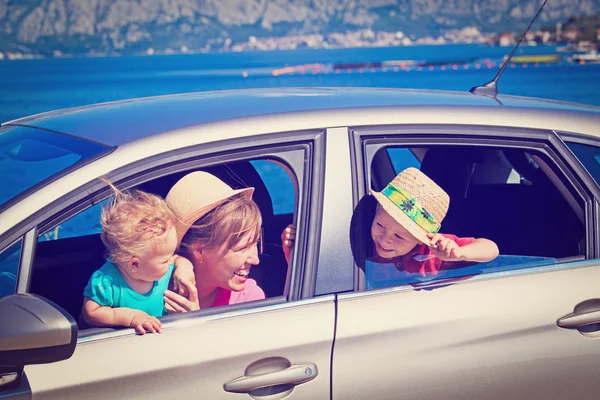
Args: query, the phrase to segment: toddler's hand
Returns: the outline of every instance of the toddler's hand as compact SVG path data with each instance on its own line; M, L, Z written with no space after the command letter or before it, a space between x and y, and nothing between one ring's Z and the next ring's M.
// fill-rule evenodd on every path
M161 329L162 325L160 321L155 317L151 316L144 312L139 310L135 312L129 326L135 328L136 332L141 335L145 335L146 331L153 333L161 333Z
M281 235L282 247L286 261L289 265L290 260L291 250L294 244L295 236L295 225L289 224L284 230Z
M465 259L463 252L456 242L439 234L434 234L428 233L427 235L430 239L430 248L433 254L438 258L444 261L460 261Z

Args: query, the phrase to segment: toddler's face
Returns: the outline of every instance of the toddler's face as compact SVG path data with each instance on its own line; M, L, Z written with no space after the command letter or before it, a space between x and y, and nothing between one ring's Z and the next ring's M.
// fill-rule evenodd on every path
M371 231L371 235L374 242L377 254L382 257L387 258L392 258L405 255L411 251L420 242L412 235L379 205L378 205L375 217L372 224Z
M167 273L170 265L174 263L174 254L177 244L177 237L174 227L170 227L165 233L148 241L148 250L144 255L140 257L139 270L137 279L148 281L154 281L158 280Z

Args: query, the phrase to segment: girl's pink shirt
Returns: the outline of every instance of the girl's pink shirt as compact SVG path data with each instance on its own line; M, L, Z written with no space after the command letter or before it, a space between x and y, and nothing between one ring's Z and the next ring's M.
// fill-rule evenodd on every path
M262 289L257 285L256 281L252 279L247 279L245 288L242 291L236 292L221 288L219 288L214 302L211 307L215 307L228 305L241 303L251 301L265 299L265 295Z

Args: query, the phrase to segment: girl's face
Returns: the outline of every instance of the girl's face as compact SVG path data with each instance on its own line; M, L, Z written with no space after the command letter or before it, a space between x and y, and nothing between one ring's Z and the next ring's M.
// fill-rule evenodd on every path
M405 255L409 253L420 242L392 217L378 204L376 212L371 228L371 235L374 242L377 254L384 258L392 258Z
M229 290L238 292L243 290L249 275L251 267L259 264L258 249L258 236L256 232L250 231L236 244L231 249L224 245L219 248L202 250L202 259L201 263L203 272L202 279L207 279L216 286Z

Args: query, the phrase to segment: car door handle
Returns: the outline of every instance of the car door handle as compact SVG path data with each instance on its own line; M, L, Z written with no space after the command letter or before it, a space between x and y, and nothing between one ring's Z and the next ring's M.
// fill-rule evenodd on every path
M600 323L600 299L590 299L577 304L575 307L573 312L562 317L557 320L557 326L564 328L580 328L587 325L596 324Z
M248 393L261 388L283 385L291 385L293 386L304 383L313 379L318 375L318 370L316 365L312 363L308 363L290 364L288 360L277 357L259 361L253 364L246 369L245 375L234 379L224 384L224 390L228 392L239 393Z

